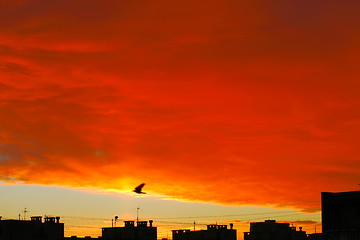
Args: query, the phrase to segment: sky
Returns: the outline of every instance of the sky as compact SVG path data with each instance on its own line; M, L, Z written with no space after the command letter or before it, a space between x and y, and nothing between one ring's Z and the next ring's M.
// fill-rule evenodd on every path
M227 208L253 206L277 212L290 210L302 213L302 220L320 221L312 215L320 211L320 192L359 190L360 172L359 152L360 128L360 75L359 71L360 41L360 2L356 0L341 1L331 0L326 1L262 0L245 1L225 0L172 1L74 0L0 0L0 166L1 196L9 190L30 191L35 196L51 196L52 192L65 191L68 201L90 198L104 205L108 196L133 204L138 198L128 194L138 184L145 182L148 196L140 198L159 212L164 201L171 201L174 216L182 216L183 204L206 205L208 214L199 214L203 216L229 215ZM12 215L0 208L3 217L16 217L26 203L17 203L11 198L7 201L17 212ZM106 218L91 208L77 215ZM60 210L53 213L64 215L67 210ZM224 208L224 214L217 211Z
M292 226L301 227L308 232L321 231L321 214L317 212L305 214L293 209L278 209L269 207L246 205L247 206L225 205L193 201L178 201L165 196L147 195L140 195L107 191L91 188L81 188L71 189L67 187L37 185L33 184L9 184L1 183L0 188L0 202L2 219L24 219L29 220L31 216L60 216L60 222L64 223L65 229L65 236L89 236L96 237L101 236L101 228L114 226L119 227L124 226L123 220L138 220L143 221L154 220L153 226L157 227L158 239L165 238L171 238L172 234L171 230L180 229L194 229L194 221L196 230L206 229L207 224L223 224L228 225L232 223L237 232L238 239L243 239L243 232L249 232L250 222L263 221L267 219L275 219L279 222L289 222ZM118 222L114 223L115 216L118 216Z

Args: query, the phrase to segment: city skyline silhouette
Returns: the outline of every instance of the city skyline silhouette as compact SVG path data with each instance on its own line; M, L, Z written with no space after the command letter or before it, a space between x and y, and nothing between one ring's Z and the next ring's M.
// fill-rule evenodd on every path
M274 219L269 218L263 221L254 221L248 222L249 226L249 231L243 232L243 238L234 226L234 222L241 222L241 220L226 221L229 224L218 224L218 222L211 224L206 224L206 229L202 228L195 228L205 224L193 221L193 230L189 228L190 223L180 223L184 225L187 224L187 228L178 228L172 227L171 232L171 238L167 232L165 237L159 237L165 233L158 234L158 227L154 224L154 220L147 220L139 219L139 207L137 207L136 220L125 220L116 215L111 220L111 227L101 227L101 235L95 237L90 235L88 230L84 237L74 235L66 236L64 223L60 222L61 216L31 216L29 221L26 217L27 208L24 208L22 219L20 213L18 219L8 219L0 217L0 239L5 240L20 240L24 239L35 240L92 239L117 240L154 240L161 239L165 240L169 239L174 240L235 240L240 239L251 240L357 240L360 236L360 221L358 217L360 198L360 191L352 191L348 192L321 192L321 222L322 228L321 232L317 232L315 226L315 232L310 234L306 232L302 226L296 226L294 222L283 221L279 222ZM238 215L177 217L170 217L174 222L159 220L163 224L171 223L175 224L176 219L187 219L191 218L196 219L203 218L238 217L247 215L248 214L236 214ZM298 221L297 223L305 224L312 221ZM255 216L263 213L253 213L248 215ZM123 221L123 226L119 225L119 221ZM141 184L138 188L142 188L145 184Z
M220 206L213 203L203 203L181 202L164 198L153 199L146 197L137 197L132 194L123 196L119 193L103 192L95 192L91 193L91 190L84 191L80 194L75 190L69 190L65 188L54 189L42 186L42 193L37 196L32 196L32 192L40 192L39 189L30 191L26 194L22 186L18 186L19 189L14 191L17 186L8 186L8 190L5 192L0 184L0 190L3 194L0 204L5 207L10 204L6 197L15 198L11 194L17 195L19 203L23 204L27 203L27 220L30 220L30 216L61 216L62 223L65 223L65 236L69 237L75 235L80 237L89 236L95 237L100 236L102 227L111 227L115 216L118 216L117 225L123 225L122 221L132 220L136 221L137 215L137 208L139 208L138 213L139 220L146 220L153 219L158 229L158 234L159 238L166 237L171 235L171 230L182 229L194 229L194 221L196 230L205 229L207 224L226 224L233 223L238 232L238 239L241 240L244 232L249 231L249 222L263 221L267 219L275 219L281 222L290 222L297 226L302 226L307 233L321 232L321 217L320 212L310 214L282 208L274 209L268 207L226 206ZM0 213L4 219L18 219L18 214L21 214L20 219L23 219L24 208L20 207L20 209L9 209ZM104 205L98 204L105 201ZM32 208L37 205L41 207ZM44 211L45 207L49 211Z

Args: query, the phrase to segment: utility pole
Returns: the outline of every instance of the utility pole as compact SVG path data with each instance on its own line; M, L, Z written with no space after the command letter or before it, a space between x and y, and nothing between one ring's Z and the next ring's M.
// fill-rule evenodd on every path
M194 230L195 232L195 227L196 223L195 220L193 224L194 224Z

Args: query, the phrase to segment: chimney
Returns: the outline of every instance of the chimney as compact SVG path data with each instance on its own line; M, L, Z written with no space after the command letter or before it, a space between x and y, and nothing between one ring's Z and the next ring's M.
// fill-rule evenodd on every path
M302 231L302 227L299 227L299 231Z
M56 223L60 223L60 217L58 217L60 216L56 217Z
M153 221L154 220L149 220L150 227L152 227Z
M233 229L233 223L230 223L230 229Z

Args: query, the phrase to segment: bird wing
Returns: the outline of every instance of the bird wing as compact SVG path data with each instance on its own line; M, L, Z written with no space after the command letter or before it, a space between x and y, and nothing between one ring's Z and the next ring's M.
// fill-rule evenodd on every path
M141 184L134 189L134 192L140 193L145 184L146 183L143 183Z

